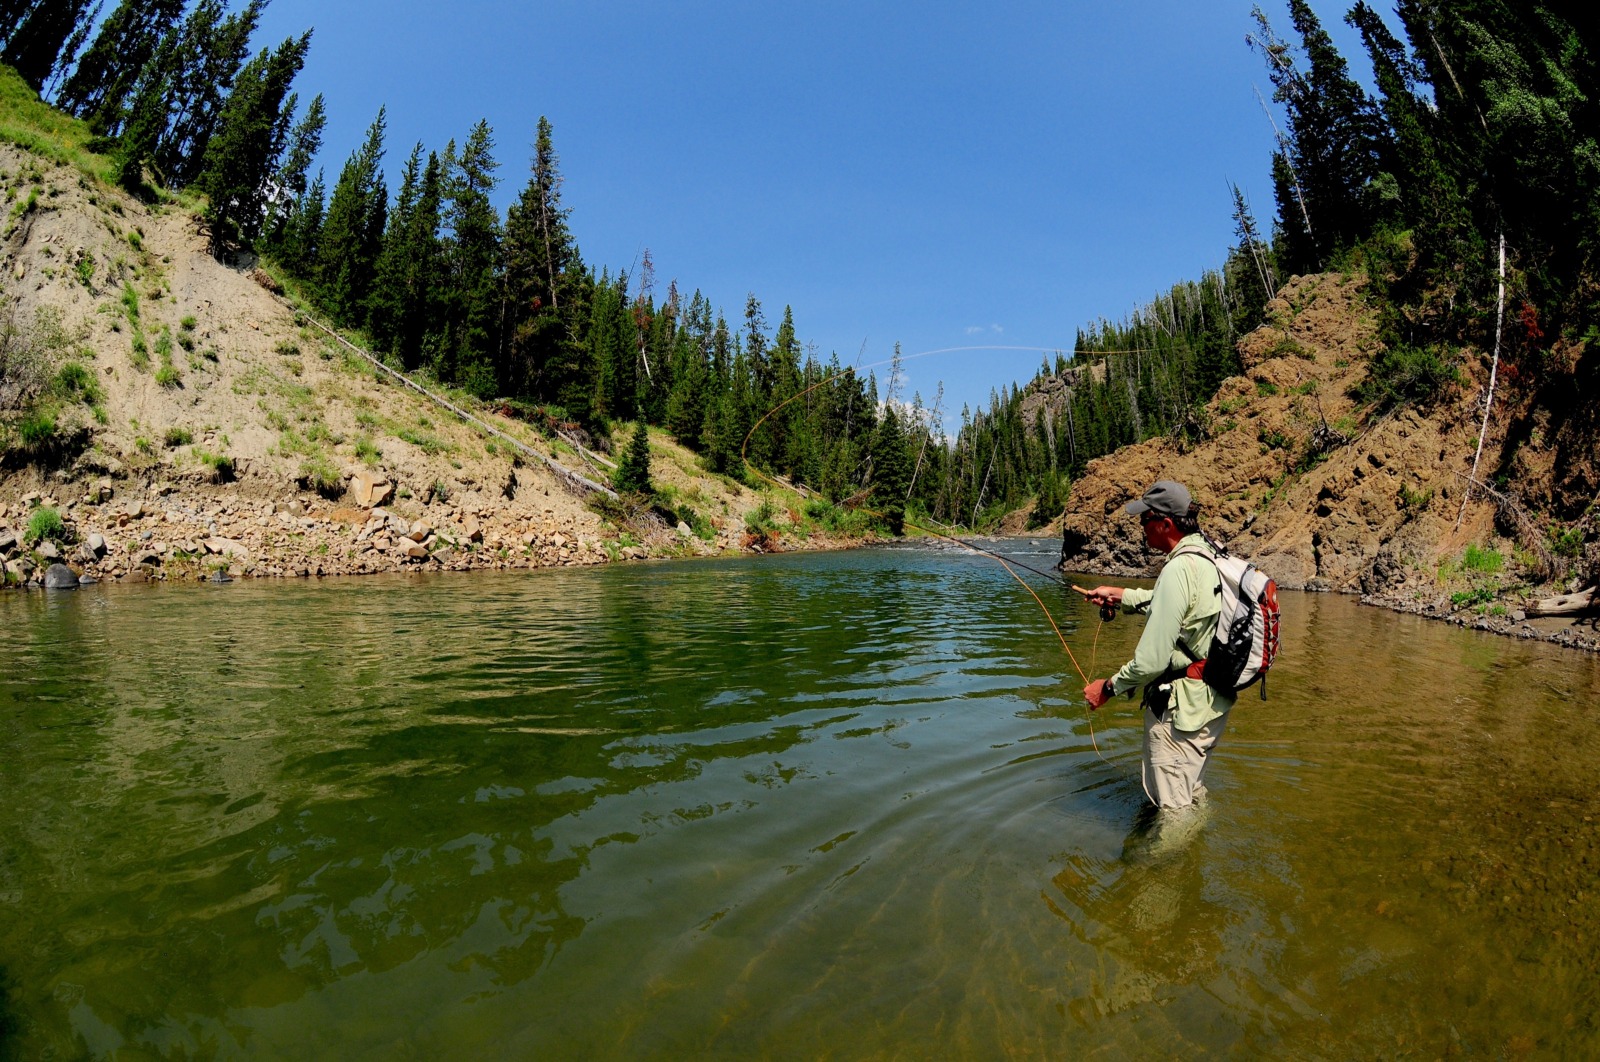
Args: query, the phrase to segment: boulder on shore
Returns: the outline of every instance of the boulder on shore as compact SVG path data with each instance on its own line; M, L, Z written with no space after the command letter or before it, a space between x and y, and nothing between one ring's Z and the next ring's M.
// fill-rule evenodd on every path
M359 469L351 477L349 488L355 502L365 508L379 506L393 494L393 485L381 475L366 469Z
M44 588L52 590L76 589L79 585L79 575L65 564L54 563L46 571L44 577Z

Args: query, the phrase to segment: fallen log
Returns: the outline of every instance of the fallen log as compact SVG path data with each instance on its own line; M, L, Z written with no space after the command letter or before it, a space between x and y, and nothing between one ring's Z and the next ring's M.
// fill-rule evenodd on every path
M1600 599L1596 595L1596 586L1580 592L1542 599L1529 604L1525 611L1530 616L1549 616L1575 614L1600 606Z

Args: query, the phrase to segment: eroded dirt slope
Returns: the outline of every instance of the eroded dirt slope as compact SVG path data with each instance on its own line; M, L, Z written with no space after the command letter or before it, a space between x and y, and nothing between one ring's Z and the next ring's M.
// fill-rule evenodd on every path
M702 471L693 455L658 433L652 437L652 478L692 521L673 526L649 518L628 530L604 519L541 465L392 381L324 336L258 282L251 267L223 266L209 255L193 213L175 204L150 206L11 146L0 146L0 182L7 188L9 218L0 252L0 290L20 326L53 334L59 363L76 362L88 370L92 392L59 408L55 425L61 453L49 460L11 459L0 469L0 544L13 582L39 578L52 550L33 554L17 539L41 504L60 510L69 528L58 551L75 569L102 577L192 576L220 569L248 575L328 574L401 569L593 563L625 556L695 554L748 547L743 515L764 500L758 493ZM607 481L612 469L516 420L479 407L477 414L526 445L593 480ZM778 531L795 508L779 499ZM373 497L363 483L384 484Z
M1168 439L1151 440L1094 462L1073 488L1063 523L1066 565L1130 576L1154 571L1135 521L1120 508L1158 477L1184 481L1205 508L1204 524L1257 562L1285 587L1435 596L1439 567L1474 543L1513 557L1516 545L1497 531L1494 503L1476 494L1456 525L1477 439L1477 398L1486 366L1477 354L1464 357L1465 380L1424 412L1410 406L1376 417L1365 416L1350 393L1365 377L1378 344L1375 321L1358 278L1322 275L1293 278L1268 309L1268 323L1240 343L1245 375L1228 380L1208 407L1213 436L1189 447Z

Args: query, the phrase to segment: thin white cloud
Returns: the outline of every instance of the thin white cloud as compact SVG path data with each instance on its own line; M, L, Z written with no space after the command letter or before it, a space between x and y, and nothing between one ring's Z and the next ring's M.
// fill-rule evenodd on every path
M993 323L987 326L968 326L963 330L967 336L976 336L984 334L1000 335L1004 333L1004 327L997 323Z

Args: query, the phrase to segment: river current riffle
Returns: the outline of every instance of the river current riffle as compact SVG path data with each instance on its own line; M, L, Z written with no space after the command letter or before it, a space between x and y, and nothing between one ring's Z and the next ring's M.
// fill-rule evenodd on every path
M1600 1049L1599 660L1313 595L1285 594L1285 649L1265 701L1242 699L1212 768L1207 816L1185 842L1152 852L1140 813L1138 715L1126 700L1088 720L1077 677L1035 604L994 561L948 550L895 549L487 575L393 577L287 585L109 587L0 597L5 649L0 685L0 977L0 1056L20 1058L746 1058L1262 1056L1281 1057L1593 1057ZM1105 674L1129 654L1141 627L1129 617L1111 622L1037 579L1079 660ZM1006 551L1047 569L1054 544L1013 542Z

